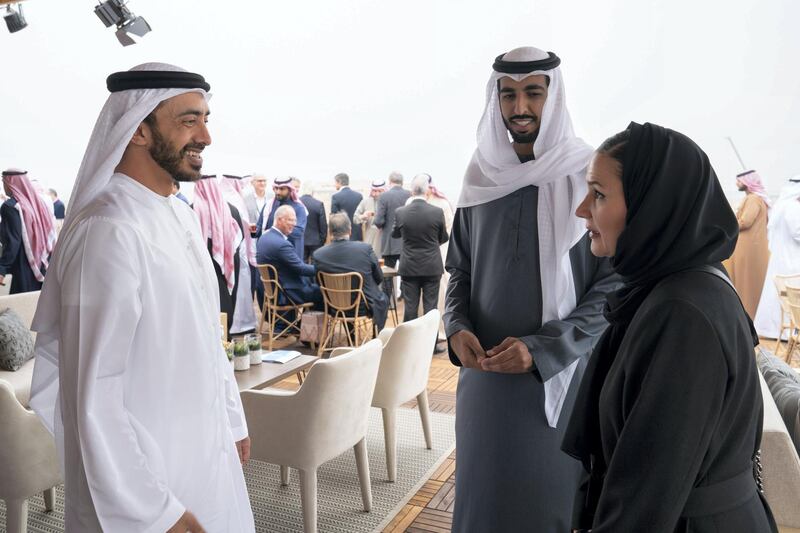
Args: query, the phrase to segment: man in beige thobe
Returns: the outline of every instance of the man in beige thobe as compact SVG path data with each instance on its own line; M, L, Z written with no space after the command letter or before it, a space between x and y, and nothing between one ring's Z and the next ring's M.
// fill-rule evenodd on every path
M740 233L734 253L729 262L729 273L749 316L754 319L764 284L769 258L767 231L768 212L770 205L763 185L757 172L753 170L737 175L737 186L740 191L746 191L746 196L736 212Z

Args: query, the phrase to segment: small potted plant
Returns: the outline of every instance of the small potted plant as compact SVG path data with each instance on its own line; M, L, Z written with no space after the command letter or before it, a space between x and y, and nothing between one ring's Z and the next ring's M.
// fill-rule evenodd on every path
M249 370L250 362L249 345L244 338L238 338L234 340L233 352L234 370L239 371Z
M247 343L248 343L250 358L250 365L257 365L262 363L262 338L261 334L250 334L246 336Z
M234 352L234 343L232 342L223 341L223 347L226 353L228 359L231 364L233 364Z

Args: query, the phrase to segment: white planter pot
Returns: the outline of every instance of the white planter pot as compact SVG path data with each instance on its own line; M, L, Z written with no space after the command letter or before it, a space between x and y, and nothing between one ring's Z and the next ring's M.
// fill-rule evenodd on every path
M257 352L251 351L250 352L250 365L258 365L262 363L262 350L258 350Z
M238 371L242 371L250 369L250 356L234 356L234 370Z

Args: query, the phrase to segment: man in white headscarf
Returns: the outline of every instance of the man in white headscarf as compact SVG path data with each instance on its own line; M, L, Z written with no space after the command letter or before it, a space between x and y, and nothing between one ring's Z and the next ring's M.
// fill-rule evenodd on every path
M381 231L374 223L377 205L377 199L382 193L386 191L386 179L376 179L371 182L369 195L364 197L357 207L352 220L353 224L362 227L363 241L369 243L377 256L381 256Z
M783 188L769 215L768 230L768 240L770 255L765 280L756 313L754 324L759 335L768 338L778 338L781 316L779 297L774 281L775 275L785 275L800 274L800 176L795 176Z
M209 86L202 77L167 64L149 63L108 77L109 97L96 123L71 196L72 204L48 271L32 329L38 332L31 406L55 435L65 472L65 523L67 532L253 532L254 524L241 465L249 456L249 438L234 376L221 345L217 280L196 216L188 205L171 195L172 178L190 182L200 177L203 149L212 142L207 129Z
M486 90L486 107L477 132L478 145L466 173L453 225L446 265L449 276L444 319L451 360L461 367L458 386L456 428L457 448L454 532L569 532L574 497L582 466L559 449L587 357L606 326L602 311L606 293L618 285L608 261L593 257L584 225L573 214L586 192L584 175L593 150L575 135L567 108L558 56L527 46L497 57Z

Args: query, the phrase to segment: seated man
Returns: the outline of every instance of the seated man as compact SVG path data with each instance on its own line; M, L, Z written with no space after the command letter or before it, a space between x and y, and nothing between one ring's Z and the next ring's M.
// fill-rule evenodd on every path
M296 304L312 302L315 309L322 310L322 298L319 286L313 282L316 271L315 266L304 263L298 255L294 246L287 240L296 224L296 213L291 205L282 205L276 210L273 225L258 238L256 249L256 257L258 264L271 264L277 269L279 281L288 296ZM278 301L280 305L287 303Z
M329 229L331 237L331 242L314 252L312 256L314 263L319 271L331 273L359 272L363 277L363 292L368 305L368 314L372 316L376 328L380 331L385 325L388 307L386 296L379 287L383 280L383 275L376 256L370 244L365 242L349 240L351 235L351 222L346 212L332 214L329 221Z

